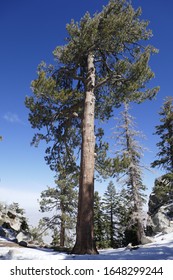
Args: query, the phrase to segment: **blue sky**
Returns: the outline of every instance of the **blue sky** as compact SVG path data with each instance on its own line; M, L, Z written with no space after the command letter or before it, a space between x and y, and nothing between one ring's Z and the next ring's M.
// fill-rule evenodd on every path
M65 25L73 18L78 21L88 9L92 15L95 11L100 11L103 5L106 5L108 1L102 0L65 0L61 1L55 0L32 0L28 1L20 0L0 0L0 7L0 101L0 134L4 137L0 145L0 200L8 203L13 201L18 202L30 213L37 208L37 200L41 191L45 189L47 185L54 186L54 173L50 171L44 160L44 153L45 147L42 143L37 149L29 145L31 141L34 133L28 121L28 112L24 104L25 96L31 94L30 83L36 76L37 65L43 60L49 63L53 63L53 59L52 52L57 45L62 45L66 36ZM143 131L147 138L144 144L151 152L146 154L144 159L147 164L154 160L156 152L156 143L158 140L157 136L153 136L154 128L159 122L159 117L158 113L165 97L172 95L173 35L172 29L173 23L173 2L170 0L165 1L161 0L132 0L132 4L136 7L141 6L143 11L142 18L150 20L150 27L153 31L154 36L149 42L159 49L159 54L152 57L151 62L151 66L156 76L150 86L155 86L159 85L161 88L156 100L152 101L147 101L140 105L134 105L131 113L136 117L136 121L139 129ZM155 174L146 173L144 180L150 190L154 180L159 175L159 171L155 170ZM101 187L103 192L104 187L102 183Z

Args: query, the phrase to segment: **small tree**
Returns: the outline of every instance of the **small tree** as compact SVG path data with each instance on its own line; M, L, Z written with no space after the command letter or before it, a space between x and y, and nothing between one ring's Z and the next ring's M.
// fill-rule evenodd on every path
M98 192L95 192L94 199L94 234L97 248L107 248L108 246L108 242L105 238L105 234L107 225L107 221L105 220L105 216L103 208L103 203L100 196Z
M116 192L115 186L114 185L112 181L110 181L108 185L107 189L104 194L103 199L103 207L105 215L106 223L106 227L107 237L109 240L109 247L115 248L118 247L117 233L118 231L118 195Z
M53 231L51 245L53 246L57 246L57 244L60 244L60 234L57 228L54 228Z
M47 233L43 232L42 225L42 221L40 220L38 225L37 227L33 227L33 226L29 228L29 231L32 237L32 239L34 242L34 243L38 242L39 246L40 245L44 243L43 238L46 234Z
M45 227L53 230L53 232L59 233L60 246L64 248L67 239L67 235L66 230L74 230L74 225L76 221L75 216L77 209L77 193L75 189L77 183L74 174L68 176L64 173L64 168L62 168L57 180L56 179L57 188L49 188L41 193L40 208L42 212L50 212L51 216L43 218L43 223ZM59 230L57 232L57 226L59 226Z
M129 197L128 190L124 188L122 188L122 190L118 193L117 202L117 217L116 215L117 221L117 241L118 247L123 247L127 245L126 235L126 231L130 221L132 214L132 210L129 206L131 203L131 201Z

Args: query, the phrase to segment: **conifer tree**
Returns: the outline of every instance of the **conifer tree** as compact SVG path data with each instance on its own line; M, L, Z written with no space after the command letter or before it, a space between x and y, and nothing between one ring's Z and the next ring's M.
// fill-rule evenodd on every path
M100 196L98 192L95 192L94 197L94 235L96 243L97 248L105 248L109 246L107 246L107 242L105 239L105 234L106 226L107 224L105 220L105 216L103 210L103 203Z
M129 107L128 103L124 103L124 110L121 115L121 120L118 126L120 131L117 136L116 136L118 140L117 144L120 145L120 151L117 151L117 153L122 159L125 163L126 168L125 169L122 176L123 180L122 179L123 186L126 186L128 193L128 198L126 195L126 200L127 198L129 203L128 205L129 211L130 217L129 215L129 220L127 225L126 234L127 243L132 242L140 245L143 235L144 237L144 228L142 220L142 207L145 200L145 196L144 192L146 188L142 181L142 171L145 166L141 166L142 148L138 143L136 138L140 136L140 132L134 129L134 119L129 113ZM133 238L133 240L129 239Z
M123 247L127 245L126 235L126 231L132 214L131 208L129 207L131 203L131 200L128 193L128 190L123 187L119 193L118 192L117 203L117 217L116 215L117 221L117 241L118 247Z
M118 247L117 233L118 231L118 218L117 220L118 212L118 195L116 192L115 186L114 185L112 181L110 181L108 185L107 189L104 194L103 199L103 206L105 214L106 223L106 227L107 237L109 241L108 245L113 248Z
M58 246L56 245L60 244L60 236L59 232L57 228L54 228L53 231L51 245L54 246Z
M76 232L76 242L72 252L78 254L98 254L94 241L93 219L94 191L95 145L96 140L94 133L94 120L99 119L103 120L108 119L111 115L113 108L118 106L123 102L127 95L130 100L135 100L141 102L148 98L151 99L157 92L159 88L147 89L146 86L147 82L152 79L154 75L150 68L149 63L150 57L152 53L156 52L155 48L142 43L150 38L152 34L151 30L147 30L148 22L141 19L141 9L134 10L131 4L125 0L110 0L100 13L96 13L93 17L87 12L79 22L72 21L66 26L68 34L65 45L57 47L54 52L54 56L57 64L54 66L43 63L38 67L38 78L32 82L33 96L26 99L26 105L30 110L29 119L33 128L40 130L35 136L33 140L33 144L38 144L42 139L49 143L53 142L53 146L47 149L47 158L54 158L58 164L65 150L69 158L68 163L72 168L76 162L74 155L75 152L80 154L80 167L78 212Z
M43 232L43 228L42 221L41 218L37 227L35 227L31 226L29 229L29 231L32 237L32 241L33 239L35 244L36 242L40 245L44 243L43 238L43 237L47 235L46 231Z
M66 230L74 230L75 226L76 219L75 219L77 208L77 193L75 188L77 183L74 174L68 175L62 171L65 169L62 169L56 181L57 187L55 188L51 188L49 187L41 193L40 208L42 212L49 212L52 214L48 217L44 217L42 221L45 229L52 229L56 234L59 233L59 243L60 247L64 247L66 242L67 246L67 235ZM57 230L57 225L59 227Z
M172 202L173 198L173 98L171 97L167 97L163 105L159 114L161 116L160 121L160 125L157 125L155 134L159 136L160 140L157 144L157 146L159 150L157 154L157 159L150 165L154 168L155 167L159 167L165 171L166 171L166 174L162 175L162 177L155 180L155 185L153 189L153 192L157 195L159 202L160 206L166 204L164 203L168 203Z
M157 125L155 134L159 136L160 140L157 144L159 151L157 154L158 159L154 161L151 165L153 167L160 167L166 171L168 173L173 173L173 98L171 97L167 97L159 114L161 116L160 121L160 125Z

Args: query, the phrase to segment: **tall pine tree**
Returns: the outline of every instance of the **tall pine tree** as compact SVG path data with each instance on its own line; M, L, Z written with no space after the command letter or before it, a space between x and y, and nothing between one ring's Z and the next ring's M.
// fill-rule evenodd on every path
M129 99L141 102L147 98L151 98L157 93L158 88L150 89L146 89L147 82L151 80L154 75L149 66L150 55L155 52L155 48L142 43L152 36L152 31L147 29L148 25L148 21L141 20L141 9L134 10L131 4L125 0L110 0L100 13L96 13L93 17L87 12L80 21L75 23L73 19L66 27L68 34L65 45L57 47L54 52L54 56L57 63L55 66L50 65L46 66L43 62L38 69L38 78L32 82L33 96L26 99L26 105L30 110L29 119L33 127L41 131L34 136L33 143L38 143L42 138L48 143L53 142L53 146L47 150L48 156L56 158L56 162L59 162L65 149L69 159L69 163L72 167L75 163L74 152L80 153L80 167L78 212L76 232L76 242L72 252L78 254L94 254L98 253L94 242L94 234L93 221L94 213L93 209L94 199L95 138L94 131L94 122L95 118L103 120L108 119L111 115L113 108L120 105L127 95Z

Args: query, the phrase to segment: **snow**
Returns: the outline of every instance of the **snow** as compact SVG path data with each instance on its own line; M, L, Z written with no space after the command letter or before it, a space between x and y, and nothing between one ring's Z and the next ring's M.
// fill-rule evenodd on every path
M142 245L139 249L131 251L125 248L103 250L99 250L99 255L72 255L64 253L56 252L51 249L37 248L33 248L15 247L11 247L12 243L3 238L0 238L0 260L173 260L173 232L165 235L159 234L154 237L154 242L146 245ZM3 245L6 244L6 246Z

